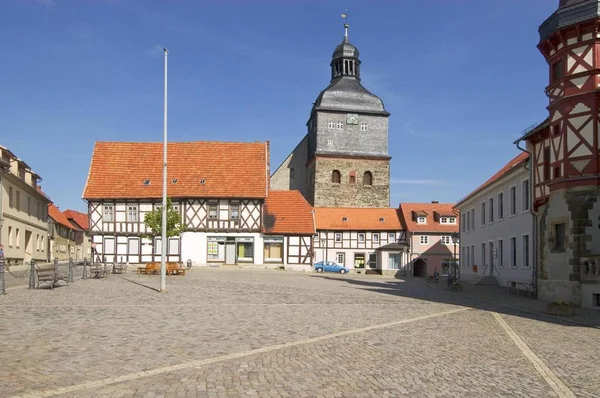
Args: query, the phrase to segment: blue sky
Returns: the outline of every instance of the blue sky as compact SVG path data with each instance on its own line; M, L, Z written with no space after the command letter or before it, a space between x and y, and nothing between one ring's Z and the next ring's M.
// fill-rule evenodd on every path
M329 82L329 64L334 47L343 39L343 21L340 14L348 8L351 42L360 49L362 81L366 88L382 98L391 115L389 137L392 180L391 194L392 206L409 201L456 201L476 187L519 152L511 143L528 127L546 118L547 65L536 47L538 26L556 9L559 0L398 0L394 1L240 0L185 1L149 0L2 0L0 19L0 42L3 54L0 71L0 144L9 148L43 177L42 186L60 208L87 210L81 198L95 141L162 141L163 71L162 47L169 48L169 140L271 141L273 171L306 133L305 125L314 99Z

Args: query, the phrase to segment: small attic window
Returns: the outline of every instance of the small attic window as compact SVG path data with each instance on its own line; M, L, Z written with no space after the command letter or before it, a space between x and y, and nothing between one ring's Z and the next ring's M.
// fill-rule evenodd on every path
M150 181L151 180L147 179L143 181L143 185L150 185Z
M348 218L347 217L343 217L342 220L344 222L348 221Z
M172 179L172 184L177 184L178 180L179 179Z
M380 217L379 220L380 222L384 222L384 218L382 217Z
M200 184L204 185L205 183L205 179L201 179L200 182Z

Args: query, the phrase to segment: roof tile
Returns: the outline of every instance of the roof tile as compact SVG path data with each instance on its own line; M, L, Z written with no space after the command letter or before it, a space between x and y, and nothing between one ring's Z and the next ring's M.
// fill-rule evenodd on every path
M82 229L87 231L89 228L88 215L83 213L72 210L67 210L62 213L68 218L66 219L68 219L76 224Z
M447 233L459 232L459 219L458 214L454 209L454 205L446 203L400 203L400 209L402 216L402 221L408 231L412 232ZM441 216L447 216L451 215L457 218L457 224L442 224L435 218ZM415 215L426 216L426 224L418 224Z
M173 142L168 144L167 177L167 194L172 197L213 197L266 198L269 181L269 142L240 143L226 142ZM163 144L154 142L97 142L94 148L87 181L83 195L83 199L162 198ZM149 182L146 186L144 180Z
M52 203L51 203L49 204L48 205L48 215L56 222L70 229L77 229L70 222L64 214Z
M317 230L343 230L366 231L380 231L382 230L397 231L402 229L399 216L398 210L391 208L349 208L315 207L316 224Z
M301 235L311 235L315 234L314 218L313 219L312 208L299 191L295 190L289 191L270 191L265 203L263 226L266 233L296 234Z
M510 172L515 168L527 162L529 158L529 154L527 152L523 152L515 157L510 161L490 178L486 182L481 185L458 202L456 205L457 206L463 203L475 195L491 185L502 178Z

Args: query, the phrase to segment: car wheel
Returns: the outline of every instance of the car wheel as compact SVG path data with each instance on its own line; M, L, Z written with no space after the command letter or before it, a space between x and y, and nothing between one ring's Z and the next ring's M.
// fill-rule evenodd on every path
M321 268L317 268L316 271L318 273L322 273L323 271L323 269Z
M345 269L341 269L340 272L340 274L345 274L346 272L346 270Z

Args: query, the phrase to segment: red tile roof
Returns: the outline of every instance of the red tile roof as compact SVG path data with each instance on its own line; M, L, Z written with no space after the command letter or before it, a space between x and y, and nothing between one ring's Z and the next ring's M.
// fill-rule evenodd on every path
M408 231L413 232L426 232L437 233L435 232L446 233L459 232L459 217L457 212L453 209L454 205L446 203L400 203L400 209L402 216L402 221ZM456 224L440 224L438 216L449 216L456 217ZM418 224L416 218L419 214L426 217L426 224Z
M457 206L463 203L488 187L508 174L516 168L522 165L527 162L529 158L529 154L527 152L523 152L515 157L496 173L483 184L459 201L456 205Z
M48 206L48 215L56 222L70 229L75 229L75 228L69 221L65 215L52 203L51 202Z
M88 215L83 213L72 210L67 210L62 213L70 220L70 221L76 224L82 229L87 231L89 228Z
M315 234L314 218L313 219L312 208L298 190L290 191L269 191L269 195L266 199L263 220L264 233L270 233L307 235L311 235Z
M168 144L168 179L167 194L171 197L213 197L266 198L269 184L269 142L243 143L217 142L174 142ZM83 199L162 198L163 144L152 142L97 142L95 145L88 176L83 195ZM144 185L144 180L149 180L149 185Z
M346 230L365 231L388 230L398 231L402 229L399 216L397 209L389 208L349 208L315 207L316 224L317 230Z

